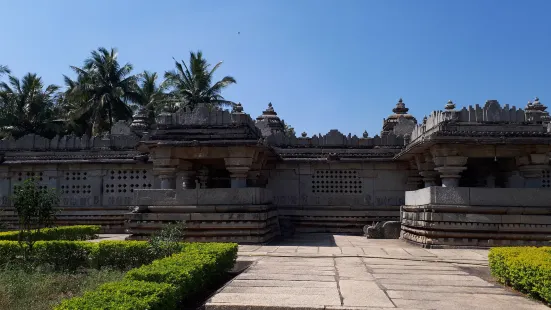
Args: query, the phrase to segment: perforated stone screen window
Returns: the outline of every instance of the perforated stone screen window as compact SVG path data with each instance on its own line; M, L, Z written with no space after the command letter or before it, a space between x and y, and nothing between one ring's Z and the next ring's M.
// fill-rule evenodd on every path
M362 194L362 183L358 170L316 170L312 176L312 192L318 194L334 194L355 195Z
M546 188L550 188L551 186L551 172L548 170L543 170L542 173L542 181L541 183L542 187Z
M110 194L119 195L127 193L132 193L136 189L148 189L152 188L152 178L148 170L128 169L123 170L109 170L104 186L104 194Z

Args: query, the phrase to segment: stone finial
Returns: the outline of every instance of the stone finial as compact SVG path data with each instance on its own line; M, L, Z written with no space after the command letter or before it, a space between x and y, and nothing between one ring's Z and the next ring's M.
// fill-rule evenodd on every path
M363 133L363 138L368 138L368 136L369 136L367 131L365 129Z
M409 110L410 109L406 108L405 103L404 103L402 98L399 98L398 103L397 103L395 108L392 111L396 114L406 114Z
M425 126L427 122L427 118L428 119L426 115L425 115L422 122Z
M535 97L535 98L532 104L532 109L540 111L544 111L548 108L540 102L538 97Z
M306 138L307 137L307 133L306 132L302 132L301 135L302 138Z
M244 110L242 105L239 101L239 103L235 104L233 109L233 113L243 113L243 109Z
M131 130L135 132L140 134L148 130L151 124L149 122L149 118L148 111L145 107L141 107L136 113L133 117L133 120L130 126Z
M455 109L455 105L452 100L448 100L448 101L445 107L445 110L449 110L447 111L453 110Z

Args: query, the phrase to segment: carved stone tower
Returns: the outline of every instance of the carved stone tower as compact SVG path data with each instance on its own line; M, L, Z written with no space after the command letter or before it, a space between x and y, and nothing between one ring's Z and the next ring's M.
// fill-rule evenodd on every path
M416 125L418 123L413 115L407 113L409 110L405 105L401 97L393 110L391 111L395 112L387 118L383 120L383 129L380 135L386 135L391 132L392 132L394 128L397 124L399 119L402 118L413 121Z

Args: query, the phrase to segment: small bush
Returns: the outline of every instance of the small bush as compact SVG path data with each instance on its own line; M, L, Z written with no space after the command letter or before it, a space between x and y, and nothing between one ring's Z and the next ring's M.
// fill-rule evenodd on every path
M75 240L73 241L95 239L100 231L100 226L94 225L78 225L74 226L64 226L52 228L45 228L40 230L39 233L36 229L32 232L34 240L40 240L44 241L49 240ZM0 232L0 240L18 241L19 231L9 231L7 232Z
M125 279L134 280L138 280L161 283L168 283L173 285L178 288L180 299L183 300L188 296L192 295L213 282L225 272L232 268L236 258L237 252L237 244L188 244L182 253L174 254L173 256L157 260L152 263L130 271L125 275Z
M158 257L155 257L150 250L149 245L147 241L104 241L97 243L98 249L93 259L94 263L97 268L105 267L106 266L123 270L134 268L150 263Z
M149 264L129 271L125 276L123 281L105 284L93 291L87 293L82 297L72 298L61 303L55 310L119 309L123 310L158 309L177 309L177 303L186 300L219 278L223 272L227 272L234 264L237 254L237 244L218 244L212 243L210 244L185 244L182 252L162 259L156 260Z
M492 274L497 280L518 290L545 301L551 304L551 248L547 247L512 247L510 248L491 248L489 255L489 264Z
M153 310L176 309L177 301L176 288L170 284L139 281L124 281L108 283L101 286L95 290L84 294L84 296L63 301L60 305L54 308L56 310L88 310L107 309L130 310Z
M17 241L0 241L0 264L4 265L19 264L50 265L56 270L74 270L78 268L113 268L122 270L126 270L150 263L158 257L152 256L146 241L103 241L95 243L83 241L37 241L34 246L29 258L25 261L22 260L23 250L21 246Z
M31 255L36 264L45 265L51 265L56 270L75 270L81 267L86 267L90 266L90 260L94 256L98 249L98 244L84 241L39 241L34 244L34 249Z

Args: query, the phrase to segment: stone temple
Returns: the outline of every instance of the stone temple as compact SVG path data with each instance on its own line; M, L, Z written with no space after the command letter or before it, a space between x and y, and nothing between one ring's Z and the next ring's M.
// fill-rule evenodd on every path
M401 221L400 238L425 247L485 247L497 245L547 245L551 239L551 182L550 167L551 119L544 105L537 98L523 109L500 104L495 100L488 100L485 104L459 108L451 101L419 122L410 114L401 98L384 122L381 133L372 137L366 132L358 136L332 130L325 134L290 136L284 132L284 125L271 104L258 118L252 119L238 103L232 111L210 110L202 105L191 111L183 109L175 113L164 113L158 116L154 125L148 123L144 110L138 112L131 124L118 122L107 135L91 137L62 136L51 139L30 135L14 140L0 140L0 200L5 210L1 215L10 225L17 223L8 199L20 182L30 177L39 178L41 186L57 189L61 200L58 224L101 224L104 232L129 233L134 240L144 238L167 223L186 220L187 227L186 238L191 241L233 241L241 243L265 243L276 237L297 232L321 232L361 234L364 226L378 222Z

